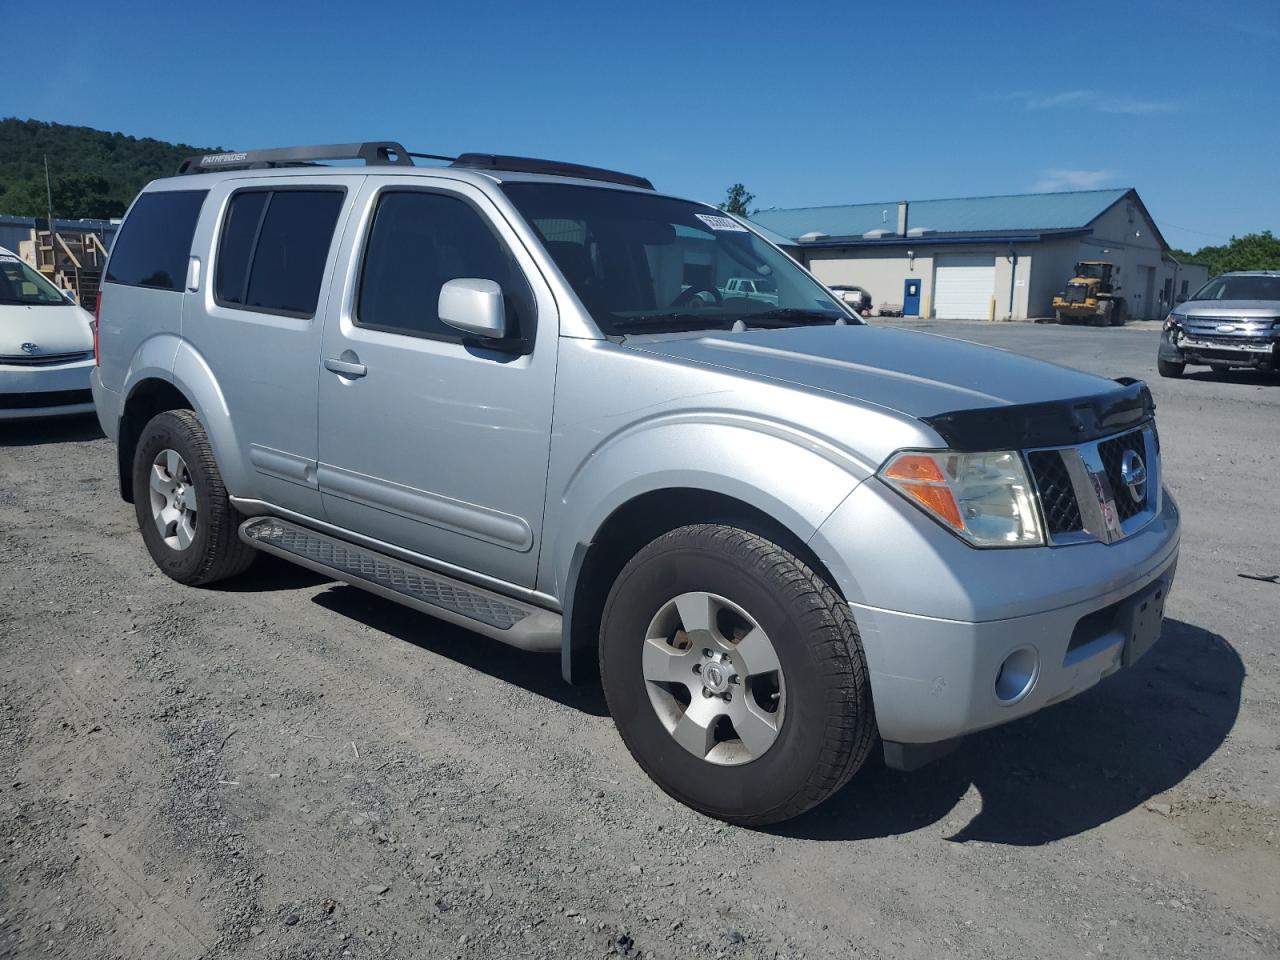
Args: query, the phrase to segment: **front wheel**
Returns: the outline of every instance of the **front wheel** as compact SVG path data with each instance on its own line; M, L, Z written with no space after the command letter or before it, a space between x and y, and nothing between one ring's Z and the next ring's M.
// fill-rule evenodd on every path
M175 410L156 415L144 428L135 449L133 468L134 505L140 532L152 558L161 571L178 582L191 585L203 585L234 576L249 568L257 552L238 538L238 524L243 518L231 503L217 467L207 435L193 411Z
M857 629L847 605L819 575L788 551L758 535L728 525L706 524L678 528L647 545L622 570L607 599L601 624L600 663L605 695L618 730L637 762L663 790L686 805L732 823L756 826L782 821L815 806L840 788L864 762L875 740L876 731L868 673Z
M1182 362L1168 361L1159 358L1157 362L1158 372L1161 377L1172 378L1181 378L1185 370L1186 363Z

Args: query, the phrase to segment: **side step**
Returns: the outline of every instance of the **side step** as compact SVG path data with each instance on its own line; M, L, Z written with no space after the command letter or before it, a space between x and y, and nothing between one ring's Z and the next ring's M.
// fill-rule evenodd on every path
M562 619L560 615L280 519L259 516L245 521L238 530L241 540L254 547L426 613L525 650L548 652L560 650Z

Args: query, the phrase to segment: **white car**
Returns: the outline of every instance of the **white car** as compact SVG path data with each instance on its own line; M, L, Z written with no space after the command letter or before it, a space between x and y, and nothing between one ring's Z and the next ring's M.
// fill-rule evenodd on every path
M31 266L10 251L0 247L0 420L88 413L94 410L89 377L95 364L93 317L70 299Z

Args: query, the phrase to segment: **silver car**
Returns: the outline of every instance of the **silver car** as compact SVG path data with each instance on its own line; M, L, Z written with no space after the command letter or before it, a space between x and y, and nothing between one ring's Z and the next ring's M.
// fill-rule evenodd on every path
M94 410L89 380L94 364L93 317L24 261L7 249L0 248L0 420L90 413Z
M1233 368L1250 368L1265 371L1280 371L1280 272L1253 271L1225 273L1213 278L1188 300L1176 306L1165 321L1158 353L1158 371L1164 377L1181 377L1187 365L1207 365L1217 372L1226 372Z
M1178 554L1179 511L1163 488L1151 395L1141 382L1108 380L957 340L866 325L783 252L716 208L662 194L641 177L571 164L468 153L446 166L416 166L400 144L386 143L212 155L185 162L182 175L150 184L130 208L107 267L94 391L103 428L117 444L121 488L155 564L177 581L198 586L245 573L258 551L277 555L502 642L559 654L567 681L601 681L620 735L641 767L671 796L713 816L750 826L783 820L814 806L843 785L878 745L891 765L908 769L944 752L964 734L1016 719L1075 695L1136 660L1157 640ZM729 295L728 279L768 277L778 302ZM364 166L326 166L318 161L355 158Z

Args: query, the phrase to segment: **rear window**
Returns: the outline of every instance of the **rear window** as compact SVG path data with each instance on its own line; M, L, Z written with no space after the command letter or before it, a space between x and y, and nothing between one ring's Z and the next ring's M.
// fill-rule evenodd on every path
M208 191L154 191L144 194L136 200L115 242L109 259L106 279L113 283L175 291L181 290L184 286L193 235L201 206Z
M315 314L325 265L345 193L341 190L289 190L248 190L233 195L223 227L215 273L215 298L224 306L309 318Z

